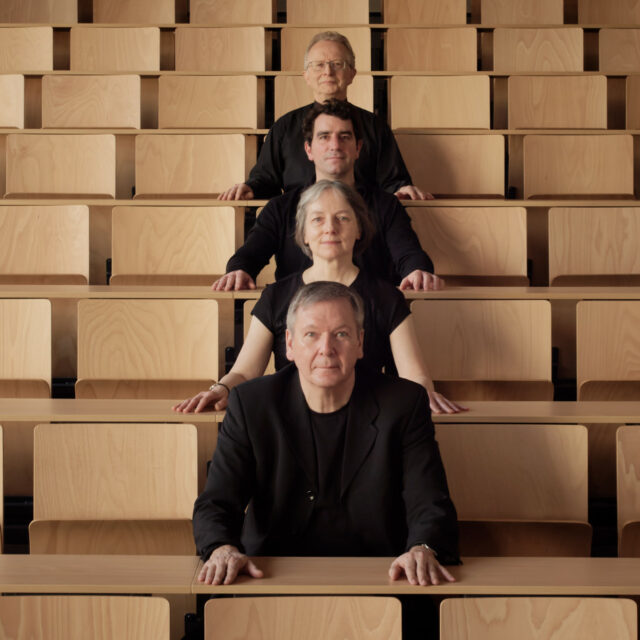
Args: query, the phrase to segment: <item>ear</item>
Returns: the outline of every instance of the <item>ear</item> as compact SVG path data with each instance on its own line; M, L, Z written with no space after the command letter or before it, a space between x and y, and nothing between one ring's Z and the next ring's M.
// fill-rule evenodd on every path
M364 329L361 329L359 333L359 348L358 359L360 359L364 357L363 349L364 333Z
M306 140L304 143L304 148L307 155L307 157L312 163L313 161L313 157L312 153L311 146Z
M358 140L356 143L356 149L357 153L356 158L359 157L362 148L363 142L363 140Z
M287 360L294 361L293 351L292 347L293 335L287 328L285 334L286 354Z

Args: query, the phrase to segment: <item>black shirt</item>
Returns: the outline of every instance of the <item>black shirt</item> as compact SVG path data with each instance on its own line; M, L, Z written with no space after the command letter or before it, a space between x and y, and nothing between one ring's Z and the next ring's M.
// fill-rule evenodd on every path
M305 115L312 105L310 104L292 111L279 118L271 128L265 139L255 166L251 171L246 184L253 190L255 198L269 198L296 187L311 183L315 180L315 166L306 156L302 131L302 126ZM357 182L370 185L378 185L387 191L393 193L401 187L412 183L392 132L387 124L373 113L352 105L355 116L359 121L363 143L355 168L355 174Z
M390 335L410 313L403 295L396 288L384 281L373 278L361 270L350 287L362 297L365 307L363 358L362 364L379 372L384 367L392 367L393 361L389 339ZM302 274L298 273L267 286L254 307L252 312L274 336L273 350L275 358L276 371L287 365L285 338L287 310L292 297L303 283Z
M411 226L410 218L396 197L376 187L358 187L358 191L365 201L377 231L369 247L353 261L367 273L395 284L416 269L433 272L433 264L421 247L417 237ZM304 187L299 187L269 201L257 218L244 243L229 260L226 267L227 272L242 269L254 279L274 254L277 259L276 280L304 270L311 265L311 260L299 249L294 240L296 207Z

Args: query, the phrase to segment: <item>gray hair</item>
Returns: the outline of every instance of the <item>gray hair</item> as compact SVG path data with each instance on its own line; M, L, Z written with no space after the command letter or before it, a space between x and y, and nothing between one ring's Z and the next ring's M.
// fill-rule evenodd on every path
M330 41L337 42L345 48L347 52L346 62L351 68L355 69L355 55L349 40L343 35L334 31L324 31L313 36L304 54L304 68L306 71L309 62L308 58L309 52L314 45L321 41Z
M358 255L363 252L370 243L376 231L375 226L371 219L365 202L356 190L343 182L324 179L315 183L303 191L297 204L294 238L295 242L307 257L313 258L311 251L304 241L304 234L307 216L307 212L309 205L316 201L326 190L331 190L341 195L354 212L360 233L360 238L356 241L353 251L354 255Z
M364 324L364 304L360 295L348 287L338 282L326 281L318 281L301 286L294 295L289 305L286 320L286 326L288 331L292 334L298 309L305 308L317 303L335 300L344 299L348 301L353 312L354 318L358 331L362 331Z

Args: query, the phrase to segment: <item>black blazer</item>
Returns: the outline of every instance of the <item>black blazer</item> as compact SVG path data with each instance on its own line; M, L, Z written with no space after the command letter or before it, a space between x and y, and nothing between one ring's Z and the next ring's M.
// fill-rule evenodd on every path
M231 544L251 555L305 555L298 545L300 535L308 524L318 491L316 461L308 408L300 384L297 369L292 365L272 375L250 381L232 390L204 491L196 500L193 520L196 545L204 560L218 545ZM341 500L359 544L350 555L361 556L397 556L416 544L425 543L435 549L441 563L459 562L456 513L450 497L429 411L427 394L421 386L409 381L358 370L349 408L345 438L345 452L341 480Z

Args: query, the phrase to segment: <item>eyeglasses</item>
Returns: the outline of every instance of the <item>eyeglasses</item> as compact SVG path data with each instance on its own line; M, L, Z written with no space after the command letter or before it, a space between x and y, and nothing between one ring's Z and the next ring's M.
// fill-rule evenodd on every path
M343 60L333 60L329 61L309 61L307 64L307 69L310 69L314 72L320 72L324 70L325 66L329 66L333 71L341 71L345 69L348 65L347 61Z

